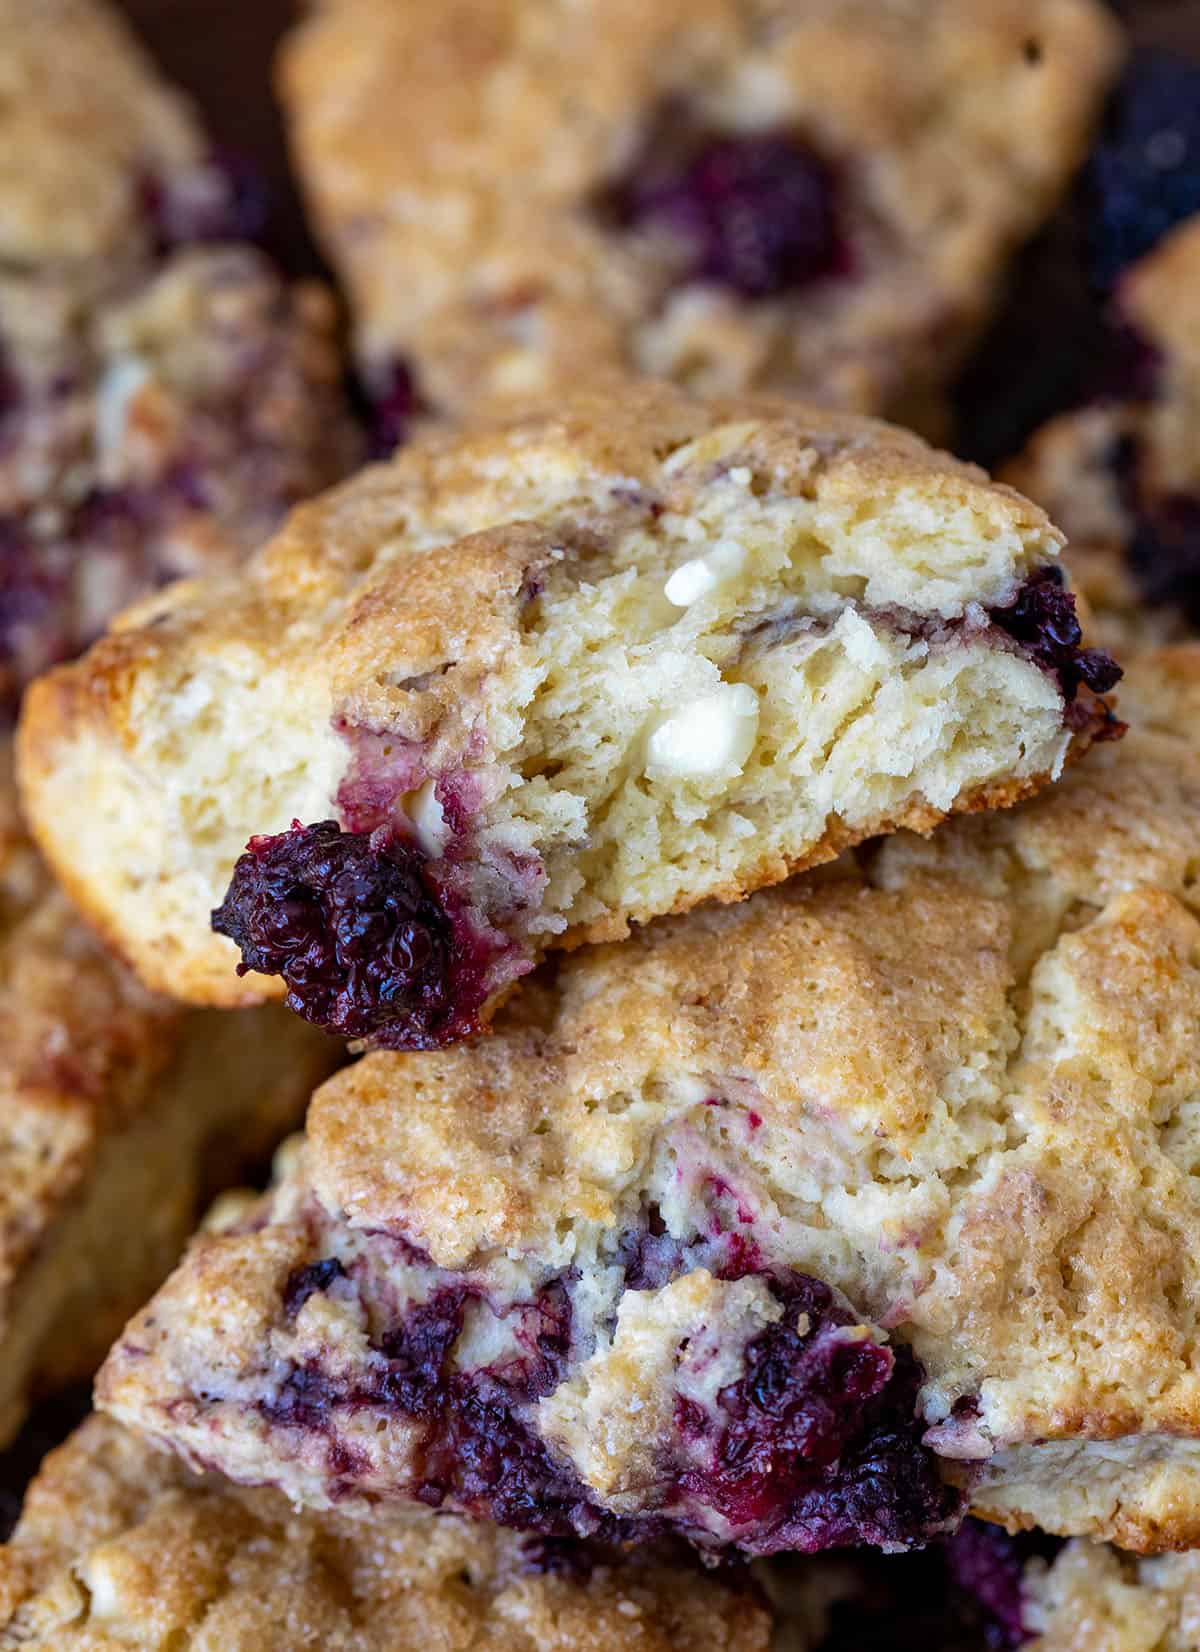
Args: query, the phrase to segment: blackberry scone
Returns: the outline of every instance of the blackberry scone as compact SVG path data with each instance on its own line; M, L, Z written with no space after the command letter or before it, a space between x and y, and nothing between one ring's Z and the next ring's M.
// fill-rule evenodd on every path
M968 1521L945 1551L950 1582L948 1618L961 1617L978 1626L972 1647L1023 1648L1025 1652L1194 1652L1200 1644L1200 1550L1142 1558L1108 1545L1078 1539L1062 1544L1035 1532L1009 1537L1001 1528Z
M1008 803L1057 775L1067 757L1118 726L1099 695L1121 675L1110 657L1085 647L1057 566L1060 537L1039 509L904 432L870 421L767 400L697 400L669 387L637 386L619 401L591 391L482 433L431 436L295 514L283 533L235 577L183 584L134 610L83 660L36 683L21 731L25 800L40 841L74 896L152 986L198 1002L232 1004L284 993L299 1012L338 1033L398 1048L445 1044L475 1030L507 988L549 948L624 935L631 924L712 898L731 900L897 824L927 829L949 812Z
M233 174L216 163L186 104L162 84L119 18L96 0L0 0L0 710L11 708L30 676L87 645L124 603L175 576L231 565L272 531L289 507L352 469L358 444L343 393L331 300L318 286L289 287L261 254L240 240L244 201Z
M238 1178L299 1120L310 1088L331 1069L333 1045L277 1008L225 1014L187 1011L149 994L100 947L50 880L18 821L6 747L0 777L0 1444L12 1439L34 1395L90 1378L126 1318L168 1273L212 1190Z
M763 387L821 397L856 410L918 419L951 376L989 307L1009 255L1051 209L1079 161L1121 51L1116 22L1092 0L592 0L565 7L554 0L317 0L284 51L279 75L298 164L324 244L350 295L363 372L377 399L385 440L424 412L460 419L497 395L558 390L602 371L642 373L721 393Z
M306 1140L276 1187L241 1225L201 1241L111 1354L97 1389L107 1410L237 1480L275 1483L302 1504L415 1498L548 1533L597 1531L631 1541L673 1529L703 1546L767 1553L859 1542L899 1549L949 1527L964 1502L999 1522L1107 1537L1146 1550L1200 1539L1200 1380L1194 1332L1200 1295L1194 1109L1200 1078L1200 933L1195 870L1200 831L1200 649L1139 662L1127 740L1097 749L1054 789L1010 813L946 825L927 843L906 833L815 878L646 928L626 944L576 954L504 1009L490 1038L436 1053L375 1053L316 1092Z
M13 1539L0 1552L0 1648L41 1652L322 1652L630 1652L767 1652L770 1621L764 1602L743 1577L706 1574L678 1553L626 1556L581 1545L528 1542L483 1524L413 1509L363 1521L348 1514L298 1515L277 1492L242 1492L211 1477L197 1477L105 1419L92 1418L42 1466ZM795 1652L806 1652L807 1638L788 1643Z
M1121 646L1200 630L1200 216L1193 216L1124 273L1114 296L1105 389L1085 405L1049 421L1007 473L1012 481L1043 504L1068 534L1070 569L1089 600L1100 636Z

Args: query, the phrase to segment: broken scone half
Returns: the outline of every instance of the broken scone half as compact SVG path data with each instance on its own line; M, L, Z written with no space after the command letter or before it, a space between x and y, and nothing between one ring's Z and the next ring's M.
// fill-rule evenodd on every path
M507 988L549 948L623 936L631 922L743 895L884 829L930 827L947 813L1009 803L1057 775L1069 753L1114 725L1098 695L1120 676L1109 657L1085 648L1057 565L1060 537L1037 507L900 431L875 422L763 401L705 401L654 385L577 399L473 434L429 438L306 508L240 575L179 585L136 608L83 660L40 681L28 701L20 744L26 802L41 844L83 907L153 985L199 1003L232 1004L287 993L292 1007L330 1030L397 1048L437 1047L475 1030Z
M962 1498L991 1519L1152 1549L1200 1540L1196 1094L1200 1091L1200 925L1194 872L1200 834L1200 649L1139 662L1128 739L1097 748L1054 789L1012 811L948 825L927 843L906 833L820 877L646 928L624 945L578 952L502 1010L491 1038L437 1052L372 1054L317 1091L304 1146L265 1202L233 1230L204 1238L116 1347L99 1381L102 1405L193 1459L312 1504L416 1499L544 1532L595 1532L634 1541L674 1529L701 1545L760 1553L865 1542L893 1549L923 1542L952 1522Z
M744 1576L706 1574L678 1550L629 1557L581 1545L532 1544L486 1525L408 1508L365 1520L346 1513L299 1515L274 1491L241 1491L210 1476L197 1476L108 1420L94 1417L46 1461L30 1491L16 1533L0 1551L0 1648L36 1652L97 1652L129 1647L164 1652L423 1652L547 1652L556 1647L585 1647L595 1652L767 1652L770 1622L765 1603Z

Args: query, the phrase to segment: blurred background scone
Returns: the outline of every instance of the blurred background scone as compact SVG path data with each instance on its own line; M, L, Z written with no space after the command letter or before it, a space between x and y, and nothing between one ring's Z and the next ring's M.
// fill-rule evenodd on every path
M216 160L185 102L162 83L119 17L95 0L2 0L0 66L0 703L10 710L30 676L87 645L119 607L171 577L231 565L271 531L289 506L346 473L358 453L358 438L344 395L332 299L315 284L290 285L245 239L258 215L252 184Z
M1100 390L1083 408L1059 415L1035 436L1026 452L1006 470L1006 478L1042 503L1068 535L1068 561L1106 641L1118 646L1149 637L1167 637L1200 628L1200 215L1186 220L1122 275L1108 315L1107 360L1099 363ZM1200 105L1200 72L1194 86Z
M46 1461L12 1541L0 1551L0 1648L41 1652L328 1652L632 1652L767 1652L771 1619L765 1601L745 1575L707 1575L677 1552L631 1557L596 1549L531 1544L486 1525L416 1510L363 1517L297 1514L277 1492L243 1492L211 1477L198 1477L106 1419L95 1418ZM789 1641L790 1652L810 1652L813 1642L804 1634Z
M280 1011L250 1011L229 1016L189 1012L145 992L126 969L105 953L49 877L18 819L7 748L0 777L0 1445L10 1441L34 1397L90 1378L125 1319L167 1273L212 1191L255 1167L302 1114L308 1092L336 1061L336 1047Z
M322 240L350 295L362 368L390 439L421 411L461 418L497 394L555 389L601 370L652 373L710 392L765 386L922 421L991 308L1007 258L1045 217L1070 179L1119 56L1119 32L1103 6L1090 0L810 0L742 5L726 0L599 0L566 8L539 0L323 0L285 49L280 78L299 168Z

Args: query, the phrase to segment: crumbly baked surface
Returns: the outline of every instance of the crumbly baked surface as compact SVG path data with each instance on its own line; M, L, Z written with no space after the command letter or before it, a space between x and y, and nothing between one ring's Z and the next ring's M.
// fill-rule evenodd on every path
M306 508L239 576L181 585L132 612L85 659L38 682L28 700L22 735L24 796L40 841L74 896L152 986L198 1001L231 1005L283 990L263 973L236 978L234 935L255 971L284 971L296 1006L341 1033L407 1047L461 1037L544 949L623 935L631 921L743 894L890 826L930 827L947 812L1006 803L1042 784L1110 722L1090 689L1117 676L1109 660L1078 647L1070 598L1055 581L1059 535L1037 508L894 427L778 401L704 400L646 384L619 401L597 391L470 436L433 435ZM234 872L216 935L207 925Z
M1074 1541L1047 1567L1043 1562L1030 1565L1025 1572L1025 1622L1034 1633L1026 1645L1027 1652L1192 1652L1200 1642L1200 1551L1140 1559L1105 1545Z
M1007 473L1010 480L1044 505L1068 536L1067 560L1095 615L1098 633L1111 645L1120 647L1185 635L1200 629L1200 234L1200 218L1189 219L1125 274L1116 294L1110 391L1080 410L1063 414L1044 427Z
M33 1394L90 1377L126 1318L170 1270L206 1197L268 1151L299 1116L309 1090L333 1065L333 1046L276 1009L225 1016L186 1011L148 993L100 947L51 880L20 826L7 747L0 754L0 1443L12 1438Z
M639 371L719 393L766 387L824 397L857 410L920 419L988 310L1007 256L1050 209L1078 162L1120 52L1117 28L1102 6L1077 0L592 0L565 9L549 0L460 0L432 7L409 0L323 0L286 46L279 75L300 171L327 248L351 295L362 359L389 426L424 410L461 418L494 396L562 388L599 371Z
M302 1502L415 1495L499 1511L518 1525L538 1508L576 1528L597 1517L664 1517L699 1540L799 1547L828 1531L815 1504L800 1530L788 1480L738 1478L736 1443L769 1467L774 1428L843 1380L820 1372L812 1338L788 1347L798 1270L845 1294L858 1326L837 1333L873 1358L887 1332L903 1393L902 1346L919 1359L922 1447L990 1519L1152 1550L1196 1544L1200 1447L1194 1100L1200 1064L1200 948L1195 871L1200 811L1200 649L1183 647L1138 659L1125 698L1128 738L1096 748L1054 788L1011 812L947 824L929 841L904 833L817 878L647 929L622 946L579 953L512 1001L489 1040L436 1053L372 1055L319 1090L309 1111L308 1146L251 1223L200 1242L113 1352L99 1385L107 1409L240 1480L277 1483ZM904 1446L910 1490L930 1464ZM765 1369L775 1401L746 1399ZM829 1326L812 1306L801 1311L814 1337Z
M231 565L271 532L289 507L352 469L359 445L343 394L332 301L320 287L287 285L262 255L243 243L236 180L213 160L187 105L163 85L118 16L91 0L2 0L4 60L0 68L0 546L5 566L0 622L0 705L9 711L30 676L92 642L115 610L170 578Z
M769 1621L764 1605L744 1580L705 1573L676 1554L629 1556L528 1544L490 1526L422 1511L392 1512L364 1521L348 1514L300 1515L277 1493L240 1491L210 1477L198 1478L109 1421L95 1417L47 1461L29 1493L20 1526L0 1555L0 1647L59 1652L251 1652L558 1652L767 1652Z

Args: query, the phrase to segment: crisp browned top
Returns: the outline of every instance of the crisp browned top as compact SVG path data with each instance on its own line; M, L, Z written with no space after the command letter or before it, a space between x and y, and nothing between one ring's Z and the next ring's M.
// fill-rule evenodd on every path
M427 1250L433 1262L501 1292L573 1271L599 1282L620 1234L642 1232L649 1205L682 1237L733 1224L767 1267L793 1265L832 1280L864 1314L913 1343L929 1374L923 1401L937 1447L954 1459L1056 1442L1137 1437L1179 1492L1059 1529L1118 1530L1131 1547L1196 1541L1190 1462L1200 1433L1200 1210L1196 1100L1200 1092L1200 901L1195 876L1200 827L1200 648L1176 648L1134 663L1122 703L1133 725L1125 741L1095 748L1058 786L1015 811L946 825L927 841L902 833L826 872L725 909L654 924L623 945L579 953L514 999L487 1040L434 1054L369 1056L319 1090L309 1111L309 1148L259 1222L201 1243L111 1358L101 1387L107 1402L170 1437L175 1403L213 1422L239 1471L251 1479L301 1471L278 1463L269 1425L238 1408L274 1391L280 1349L293 1346L280 1303L290 1269L311 1259L312 1189L321 1221L388 1273L389 1233ZM352 1364L364 1332L339 1302L313 1332ZM1064 1486L1103 1484L1104 1464L1071 1466ZM958 1399L973 1400L978 1416L946 1420ZM203 1419L187 1442L202 1451Z

